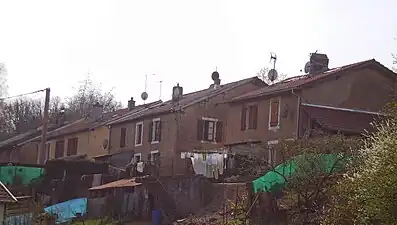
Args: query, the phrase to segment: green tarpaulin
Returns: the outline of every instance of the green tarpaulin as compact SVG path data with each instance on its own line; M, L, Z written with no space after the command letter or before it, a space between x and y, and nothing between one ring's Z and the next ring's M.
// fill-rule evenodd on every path
M8 185L16 183L24 185L30 184L34 179L38 178L44 173L44 169L42 168L31 167L17 166L0 166L0 181L4 184Z
M305 158L309 155L301 155L294 157L287 161L275 167L274 170L268 172L263 176L253 181L253 186L255 194L260 191L267 192L272 192L280 190L285 184L285 179L293 175L297 169L297 166L301 160L306 160L308 161L313 159L313 156L309 159ZM324 163L324 167L325 173L329 173L333 167L333 172L338 172L342 171L344 167L344 163L341 161L337 162L338 156L334 154L324 154L320 155L316 155L314 159L321 161L318 163Z

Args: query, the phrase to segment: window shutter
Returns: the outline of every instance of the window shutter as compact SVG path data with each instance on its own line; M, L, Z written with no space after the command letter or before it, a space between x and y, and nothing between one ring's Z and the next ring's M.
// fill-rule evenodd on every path
M253 110L252 115L253 119L252 117L252 129L257 129L258 117L258 105L254 105L252 109Z
M126 128L121 128L120 141L120 147L125 147L126 143Z
M155 123L151 122L150 122L149 126L148 135L148 142L152 142L153 137L152 133L153 135L153 124Z
M202 139L203 141L203 133L204 127L203 120L199 119L197 121L197 140L201 141Z
M209 140L209 123L211 122L207 121L203 121L203 139L201 140L208 141L212 141L214 140ZM213 124L213 129L215 125L216 124ZM214 133L213 134L214 136Z
M246 107L243 106L242 108L241 117L241 128L242 132L244 130L246 130Z
M159 121L158 132L158 141L160 142L161 141L162 129L162 121Z
M216 142L218 143L222 142L223 136L223 123L219 121L216 124Z

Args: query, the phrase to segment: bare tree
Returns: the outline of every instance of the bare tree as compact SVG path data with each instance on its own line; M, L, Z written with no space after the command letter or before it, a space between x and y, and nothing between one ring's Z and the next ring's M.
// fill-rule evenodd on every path
M42 121L44 105L43 99L35 99L24 97L25 98L20 98L3 103L2 108L0 112L0 121L1 119L0 132L1 132L0 139L1 140L8 138L11 136L20 134L36 128L42 125ZM50 123L55 124L60 110L60 97L53 97L50 102Z
M71 97L66 99L66 106L68 114L74 118L78 118L83 117L88 115L91 110L93 105L97 102L103 105L104 112L109 112L117 110L121 108L122 104L116 100L112 90L102 91L101 85L94 82L88 76L85 80L81 81L76 94Z
M273 84L283 80L287 77L287 74L282 73L278 74L277 78L273 81L271 81L268 77L268 73L270 70L271 69L267 67L263 67L257 74L258 77L266 83L270 85L271 84Z

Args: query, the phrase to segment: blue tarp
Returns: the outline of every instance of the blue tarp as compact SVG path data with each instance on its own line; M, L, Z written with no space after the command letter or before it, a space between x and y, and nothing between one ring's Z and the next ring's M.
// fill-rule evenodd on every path
M45 212L47 213L56 214L57 218L56 222L57 224L67 222L71 220L75 217L78 212L82 215L86 214L87 208L87 198L77 198L79 199L74 199L60 203L45 208Z

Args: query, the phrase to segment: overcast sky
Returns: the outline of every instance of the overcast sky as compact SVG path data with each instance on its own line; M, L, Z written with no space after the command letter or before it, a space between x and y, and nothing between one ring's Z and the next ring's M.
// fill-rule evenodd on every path
M140 100L140 95L144 90L145 74L149 74L148 81L149 100L157 100L159 96L159 80L163 81L162 99L170 99L172 86L179 82L186 92L207 88L212 83L211 74L217 66L222 83L254 76L263 66L269 66L270 52L276 52L278 59L276 66L279 72L284 72L290 76L299 75L311 52L317 51L328 54L331 67L342 65L373 58L387 66L392 67L391 51L397 52L397 12L397 0L333 0L325 1L305 0L299 1L267 0L249 1L217 0L202 0L198 1L180 0L137 1L129 0L124 1L76 0L60 1L0 0L0 62L5 63L8 71L9 94L13 95L44 88L51 87L52 95L67 96L73 92L72 88L90 72L93 79L103 84L104 89L115 87L115 96L125 104L131 96Z

